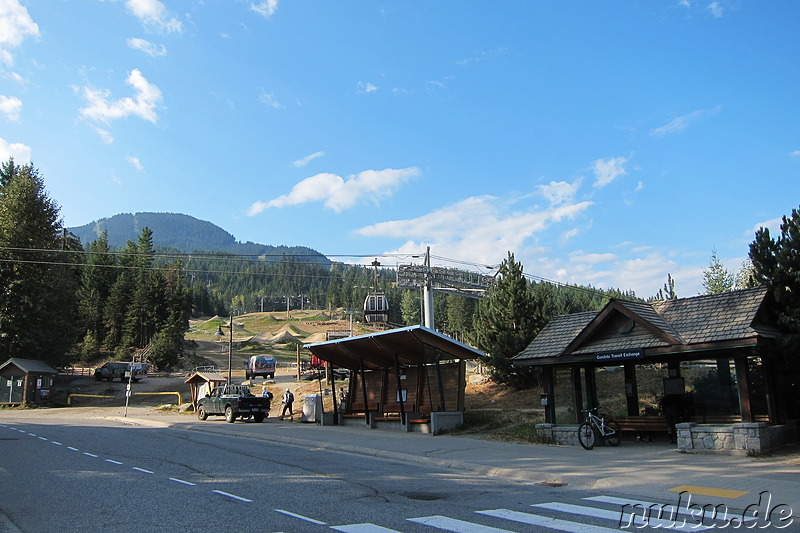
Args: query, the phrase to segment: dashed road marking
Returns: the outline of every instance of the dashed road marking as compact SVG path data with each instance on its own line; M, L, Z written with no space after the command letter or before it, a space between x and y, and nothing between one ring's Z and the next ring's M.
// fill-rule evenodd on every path
M186 485L192 486L196 486L196 484L188 481L183 480L176 478L170 477L169 480Z
M155 472L151 471L138 467L132 467L132 469L143 473L152 474Z
M285 510L281 509L275 509L276 512L302 520L319 525L327 525L327 523L320 521L301 515Z
M252 503L252 500L238 496L233 494L218 490L213 490L211 491L215 493L221 495L240 501L248 503Z

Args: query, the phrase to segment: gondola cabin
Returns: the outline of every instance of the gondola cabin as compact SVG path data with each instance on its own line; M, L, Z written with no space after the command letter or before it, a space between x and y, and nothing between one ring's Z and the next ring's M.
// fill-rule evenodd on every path
M365 299L364 306L364 313L365 321L370 324L387 323L389 320L389 305L388 300L383 293L369 293Z

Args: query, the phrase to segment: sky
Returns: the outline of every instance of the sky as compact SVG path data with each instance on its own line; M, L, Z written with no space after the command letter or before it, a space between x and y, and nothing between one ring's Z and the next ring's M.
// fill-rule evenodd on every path
M747 0L505 0L499 3L471 0L0 0L0 161L33 162L69 228L121 213L152 212L182 213L217 224L243 242L309 247L338 260L368 263L377 258L386 266L412 262L429 247L435 264L491 272L511 251L529 275L563 283L630 290L645 298L655 295L671 274L679 297L702 294L702 277L714 250L729 271L738 271L759 226L776 236L781 218L800 206L800 2Z

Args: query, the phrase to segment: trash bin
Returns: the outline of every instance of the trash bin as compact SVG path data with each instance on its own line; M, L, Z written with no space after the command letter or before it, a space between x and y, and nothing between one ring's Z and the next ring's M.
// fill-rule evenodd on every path
M322 420L323 409L322 404L322 397L318 394L314 394L305 396L303 404L303 411L301 417L301 422L321 422Z

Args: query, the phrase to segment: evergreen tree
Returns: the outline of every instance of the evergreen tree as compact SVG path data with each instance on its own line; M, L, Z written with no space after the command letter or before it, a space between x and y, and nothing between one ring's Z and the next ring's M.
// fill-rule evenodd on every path
M107 232L103 231L97 239L89 245L87 258L82 270L77 297L80 321L84 339L83 343L84 355L91 359L97 356L105 340L106 330L104 318L104 311L116 274L114 257L111 253L107 238Z
M420 297L419 290L403 290L400 304L402 323L407 326L421 324Z
M522 265L515 261L513 253L509 252L507 257L500 265L496 282L487 292L485 297L479 304L474 326L475 345L487 354L487 362L492 368L492 376L494 380L519 386L529 386L533 384L534 373L528 368L521 369L513 367L511 359L523 350L533 339L535 332L535 325L533 321L533 304L523 272Z
M38 171L30 164L19 166L12 159L0 165L0 359L19 357L43 360L58 367L68 361L68 349L73 344L76 333L75 316L75 297L77 274L74 268L56 263L71 263L56 250L73 248L73 241L66 238L59 216L59 207L48 195Z
M715 249L712 249L711 259L709 267L703 270L703 286L705 290L705 294L717 294L733 290L734 284L734 277L732 273L725 269L723 264L718 257Z
M797 353L800 349L800 211L793 209L789 217L783 216L779 235L776 239L772 238L767 228L760 228L755 235L755 239L750 245L750 258L754 267L755 281L769 289L775 301L776 321L782 333L781 340L782 358L781 373L786 385L786 396L789 407L789 418L800 417L800 357Z

